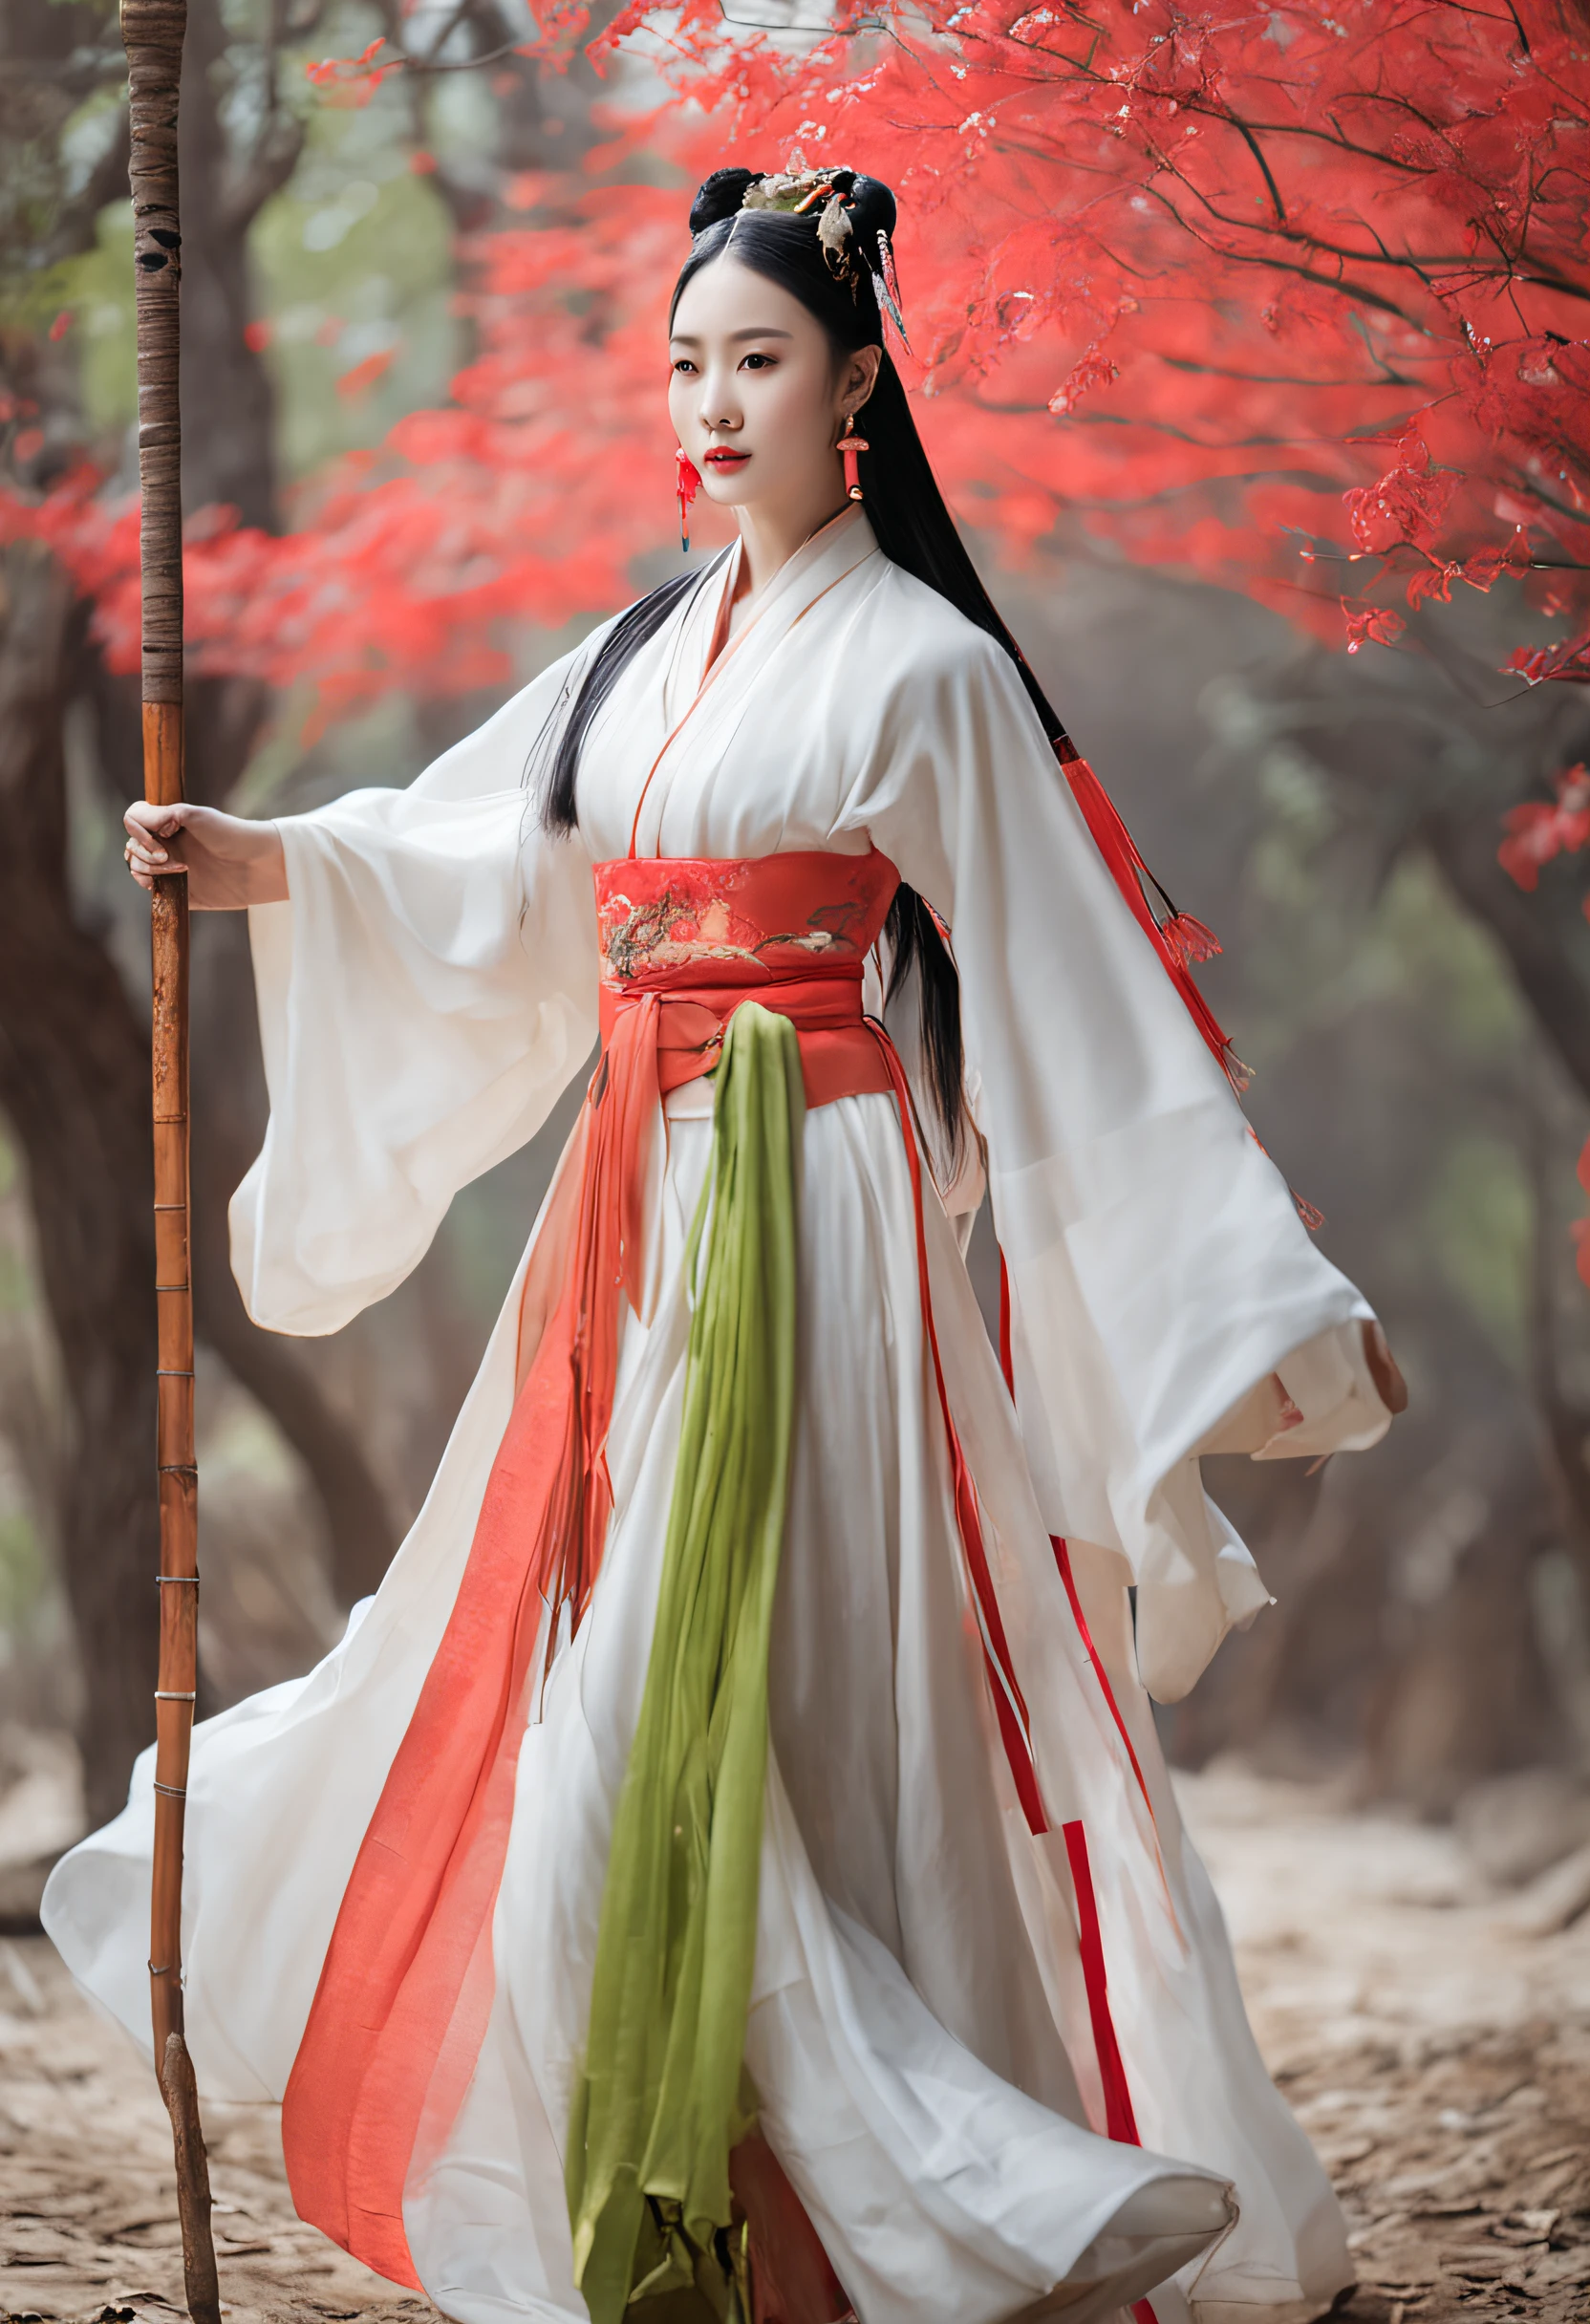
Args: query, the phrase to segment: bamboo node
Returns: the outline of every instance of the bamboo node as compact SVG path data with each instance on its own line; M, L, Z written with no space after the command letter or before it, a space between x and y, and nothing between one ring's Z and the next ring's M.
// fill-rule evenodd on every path
M186 1786L174 1786L156 1779L153 1784L153 1788L156 1793L166 1797L185 1800L187 1795Z
M169 1690L156 1689L154 1695L156 1702L172 1701L191 1703L196 1702L196 1690Z

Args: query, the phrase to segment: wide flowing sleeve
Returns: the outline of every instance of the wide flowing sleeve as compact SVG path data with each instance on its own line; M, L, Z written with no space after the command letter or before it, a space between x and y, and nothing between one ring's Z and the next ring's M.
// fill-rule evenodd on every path
M907 669L886 688L864 775L842 819L870 835L951 925L995 1222L1009 1274L1015 1396L1033 1479L1050 1531L1121 1553L1137 1586L1137 1645L1145 1684L1163 1701L1185 1694L1232 1625L1247 1621L1269 1598L1246 1550L1203 1489L1196 1452L1230 1442L1233 1419L1259 1409L1261 1386L1278 1374L1298 1449L1316 1453L1371 1444L1389 1424L1361 1345L1371 1308L1320 1250L1099 853L1008 656L901 578L913 637ZM1279 1434L1261 1446L1269 1457L1293 1447Z
M456 1191L529 1139L592 1046L597 1030L597 951L590 861L578 836L551 836L541 828L526 776L569 692L573 656L550 669L404 789L356 790L313 812L280 821L290 900L250 910L250 933L270 1114L263 1149L232 1198L232 1264L250 1315L265 1327L302 1335L332 1332L398 1285L424 1254Z

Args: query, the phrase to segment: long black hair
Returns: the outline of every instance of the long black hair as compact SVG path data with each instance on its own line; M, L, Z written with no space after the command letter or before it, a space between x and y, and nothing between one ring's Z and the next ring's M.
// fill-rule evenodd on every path
M819 234L822 203L806 212L741 206L749 187L763 183L763 173L729 167L704 181L689 213L694 244L676 285L669 319L694 275L726 254L790 293L824 326L839 358L885 340L875 281L879 237L892 237L895 202L887 185L846 170L824 174L843 204L849 229L848 266L838 273ZM889 559L937 592L1010 655L1051 742L1065 744L1064 727L982 585L939 490L917 432L898 373L886 348L865 414L868 450L859 457L865 508L880 549ZM890 949L890 998L916 974L923 1051L934 1100L953 1155L964 1126L963 1056L957 973L940 926L922 896L902 883L895 895L885 930ZM689 573L660 585L615 621L588 669L560 735L541 811L548 828L564 832L575 828L577 768L586 735L624 669L702 576Z

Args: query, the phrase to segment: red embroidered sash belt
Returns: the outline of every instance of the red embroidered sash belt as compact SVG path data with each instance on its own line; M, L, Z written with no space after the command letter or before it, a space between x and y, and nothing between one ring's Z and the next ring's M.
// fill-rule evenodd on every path
M888 1093L894 1086L875 1034L862 1016L862 981L867 955L877 938L899 880L886 858L872 850L857 858L804 851L738 863L631 858L595 867L594 881L602 950L601 1031L608 1049L622 1018L655 999L658 1005L655 1079L662 1096L715 1068L727 1018L747 999L788 1017L798 1029L808 1108L852 1094Z
M877 1039L862 1012L862 978L859 966L853 977L784 978L752 987L741 983L661 989L638 984L604 983L601 995L603 1047L610 1048L622 1017L656 1003L655 1081L661 1096L715 1069L728 1018L748 999L791 1020L798 1030L807 1109L848 1095L890 1092L893 1085Z

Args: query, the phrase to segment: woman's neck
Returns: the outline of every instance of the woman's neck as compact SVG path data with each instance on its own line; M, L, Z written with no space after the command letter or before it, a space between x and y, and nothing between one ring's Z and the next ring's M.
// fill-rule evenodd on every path
M849 504L842 499L837 506L806 506L796 510L743 506L737 511L741 549L735 592L735 610L751 603L804 545L848 510Z

